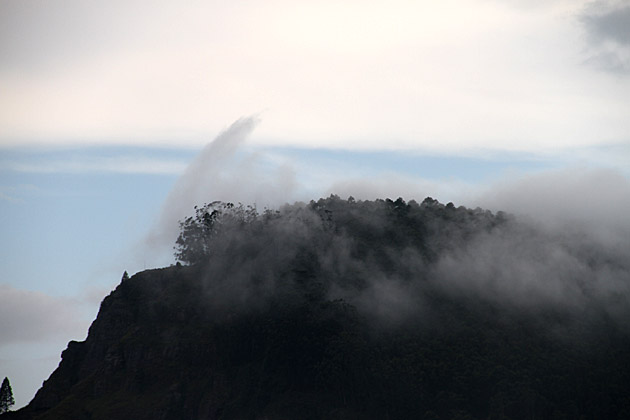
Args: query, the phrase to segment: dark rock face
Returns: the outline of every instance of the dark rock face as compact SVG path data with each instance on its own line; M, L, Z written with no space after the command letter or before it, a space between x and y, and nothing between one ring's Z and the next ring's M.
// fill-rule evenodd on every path
M9 416L18 419L185 419L258 418L319 418L330 412L342 411L333 392L323 389L316 383L314 371L324 358L325 347L339 339L353 323L345 321L354 316L346 305L333 303L303 307L285 305L254 312L238 310L217 313L206 301L201 274L196 268L174 267L140 273L117 287L104 301L85 342L71 342L62 354L62 361L28 406Z
M28 406L18 413L26 418L121 418L212 418L212 416L200 416L196 411L185 417L168 414L175 408L179 415L188 401L183 398L181 387L191 376L207 370L206 362L211 359L212 348L202 339L196 340L203 332L203 322L199 319L195 296L195 283L183 284L191 279L180 269L172 268L144 272L121 284L102 302L98 317L92 325L85 342L71 342L62 354L62 361Z

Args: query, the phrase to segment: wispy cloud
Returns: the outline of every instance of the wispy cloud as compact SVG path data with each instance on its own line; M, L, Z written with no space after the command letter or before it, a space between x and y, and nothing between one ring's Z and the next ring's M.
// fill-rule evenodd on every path
M168 246L169 251L177 235L178 221L191 213L194 206L218 200L254 204L261 206L279 205L293 198L295 189L294 169L289 165L282 165L278 161L266 160L260 152L245 150L242 145L260 121L257 116L241 117L204 148L182 174L164 202L156 229L146 241L154 246Z
M1 166L7 170L30 173L67 173L71 174L92 173L98 172L103 173L152 174L167 174L171 175L181 173L187 166L186 162L180 160L176 160L155 158L146 158L130 156L122 156L118 157L91 157L82 159L30 161L3 162Z
M0 200L1 200L13 203L21 202L22 200L18 198L11 196L7 194L0 189Z
M39 192L40 190L37 186L30 184L19 184L15 185L0 185L0 200L11 203L16 204L25 202L23 198L25 194L30 194L35 192Z

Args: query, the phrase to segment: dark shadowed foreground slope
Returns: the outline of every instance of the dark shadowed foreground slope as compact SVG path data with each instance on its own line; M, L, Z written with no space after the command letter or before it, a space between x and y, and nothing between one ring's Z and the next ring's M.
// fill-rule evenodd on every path
M543 234L504 215L443 205L428 199L421 203L398 201L357 202L333 197L306 205L296 205L261 215L243 208L216 204L205 206L183 224L178 249L179 258L195 264L142 272L121 283L104 301L85 342L70 342L58 367L28 406L1 419L366 419L630 419L630 336L628 328L628 259L621 258L627 250L609 249L575 233Z

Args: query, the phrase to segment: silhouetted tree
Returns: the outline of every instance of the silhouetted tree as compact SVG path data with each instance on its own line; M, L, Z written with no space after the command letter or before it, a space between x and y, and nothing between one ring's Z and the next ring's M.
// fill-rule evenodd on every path
M176 241L175 256L179 261L190 264L195 264L205 261L211 253L214 239L221 230L228 227L241 226L253 223L258 219L258 213L255 207L249 206L244 207L240 202L237 207L232 203L225 203L217 201L199 207L195 206L195 215L180 221L180 233Z
M13 406L15 403L10 383L7 377L5 377L2 383L0 390L0 414L4 413L9 411L11 406Z

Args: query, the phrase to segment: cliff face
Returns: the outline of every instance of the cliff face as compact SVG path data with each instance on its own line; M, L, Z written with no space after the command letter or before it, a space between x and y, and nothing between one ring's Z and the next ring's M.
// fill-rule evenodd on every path
M270 417L319 418L328 413L345 413L339 397L318 385L313 371L324 358L324 350L352 327L353 312L342 302L291 307L284 302L249 311L236 308L232 310L209 304L199 268L173 267L139 273L121 284L104 300L85 342L71 342L63 353L60 365L43 385L29 405L8 417L22 419L197 419Z
M23 411L47 418L179 418L168 413L173 410L180 412L188 401L199 396L189 394L185 400L182 394L184 382L191 382L203 371L210 381L217 379L210 375L213 348L204 334L204 325L210 322L201 310L197 295L200 284L191 280L191 270L173 268L143 272L121 284L103 301L97 319L93 322L85 342L71 342L62 354L62 362ZM213 418L210 414L200 415L197 406L187 418Z

